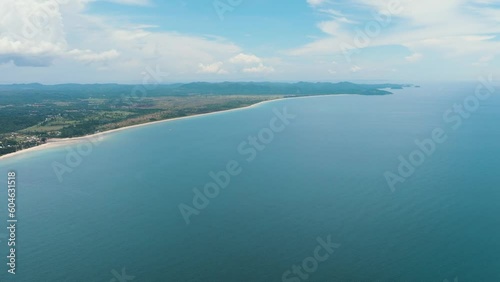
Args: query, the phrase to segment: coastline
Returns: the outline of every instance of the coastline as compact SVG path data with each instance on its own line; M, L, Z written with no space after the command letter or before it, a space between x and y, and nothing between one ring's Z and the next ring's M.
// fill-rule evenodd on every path
M128 126L92 134L84 136L67 138L56 139L49 139L46 143L36 146L21 150L1 156L0 155L0 160L4 160L28 153L47 149L62 146L78 143L81 141L86 140L93 138L104 138L106 135L124 130L150 125L191 118L227 112L247 109L261 105L261 104L280 100L288 98L278 98L273 100L262 101L248 106L237 108L225 110L187 116L155 121L133 125Z
M273 99L259 102L248 106L225 110L193 115L162 120L127 126L84 136L58 139L50 139L45 143L41 145L17 151L6 155L0 156L0 160L4 160L28 153L47 149L57 147L78 143L81 141L93 138L101 138L100 140L109 134L125 130L145 126L161 123L204 116L223 113L248 109L268 103L289 99L313 98L316 97L343 96L352 95L360 95L358 94L330 94L326 95L318 95L294 97L286 97Z

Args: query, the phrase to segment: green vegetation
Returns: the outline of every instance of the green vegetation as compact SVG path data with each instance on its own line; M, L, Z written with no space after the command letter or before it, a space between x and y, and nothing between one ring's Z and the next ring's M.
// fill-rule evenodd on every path
M391 93L382 89L387 88L398 89L409 85L384 84L372 85L362 85L345 82L337 83L252 83L200 83L161 85L121 85L115 84L81 85L74 84L52 85L29 84L15 85L0 85L0 155L6 154L41 144L51 138L64 138L81 136L126 126L173 118L242 107L277 98L314 95L337 94L383 95Z

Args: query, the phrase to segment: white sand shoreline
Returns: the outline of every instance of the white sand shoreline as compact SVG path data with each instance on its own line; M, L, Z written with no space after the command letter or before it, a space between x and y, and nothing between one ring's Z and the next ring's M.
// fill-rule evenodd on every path
M231 109L200 114L156 121L123 127L106 131L84 136L59 139L50 139L44 144L1 156L0 155L0 160L4 160L28 153L47 149L57 147L78 143L81 141L86 141L97 138L102 138L109 134L116 132L139 127L185 119L223 113L248 109L262 105L262 104L280 101L288 99L315 98L314 97L340 96L353 95L360 95L358 94L331 94L327 95L316 95L312 96L290 97L286 97L263 101L244 107Z

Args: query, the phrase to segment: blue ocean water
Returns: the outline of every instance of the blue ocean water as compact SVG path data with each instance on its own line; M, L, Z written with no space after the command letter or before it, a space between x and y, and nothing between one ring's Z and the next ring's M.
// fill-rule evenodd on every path
M500 99L497 92L459 114L453 107L473 100L477 83L431 85L394 91L394 96L328 96L281 100L242 110L155 124L114 133L95 143L86 142L29 153L0 161L0 178L5 184L9 170L17 172L17 263L15 276L7 273L7 197L6 184L0 189L1 253L0 281L383 281L500 281L500 125ZM419 149L415 142L432 139L435 129L441 129L447 138L422 159L407 178L399 174L400 156L406 160ZM226 188L210 186L211 197L195 196L194 188L203 193L205 185L215 182L209 172L231 177ZM388 171L404 179L391 189L385 176ZM256 136L258 144L254 147L248 137ZM335 247L323 247L329 240ZM284 121L283 110L291 117ZM233 171L234 175L226 174L219 171ZM179 209L182 203L187 217Z

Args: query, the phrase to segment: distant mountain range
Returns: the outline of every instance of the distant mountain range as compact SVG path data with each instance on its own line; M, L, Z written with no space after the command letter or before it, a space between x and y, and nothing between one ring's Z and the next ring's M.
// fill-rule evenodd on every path
M313 83L309 82L286 83L264 82L224 82L218 83L194 82L192 83L160 84L156 85L136 85L114 84L72 84L44 85L36 83L28 84L22 84L0 85L0 102L8 102L5 100L17 100L19 94L25 98L38 100L36 98L64 100L74 98L108 98L117 97L130 94L135 88L145 92L148 97L175 96L198 95L280 95L301 96L335 94L387 95L392 93L384 89L400 89L406 87L413 86L408 84L358 84L347 82L332 83L326 82Z

